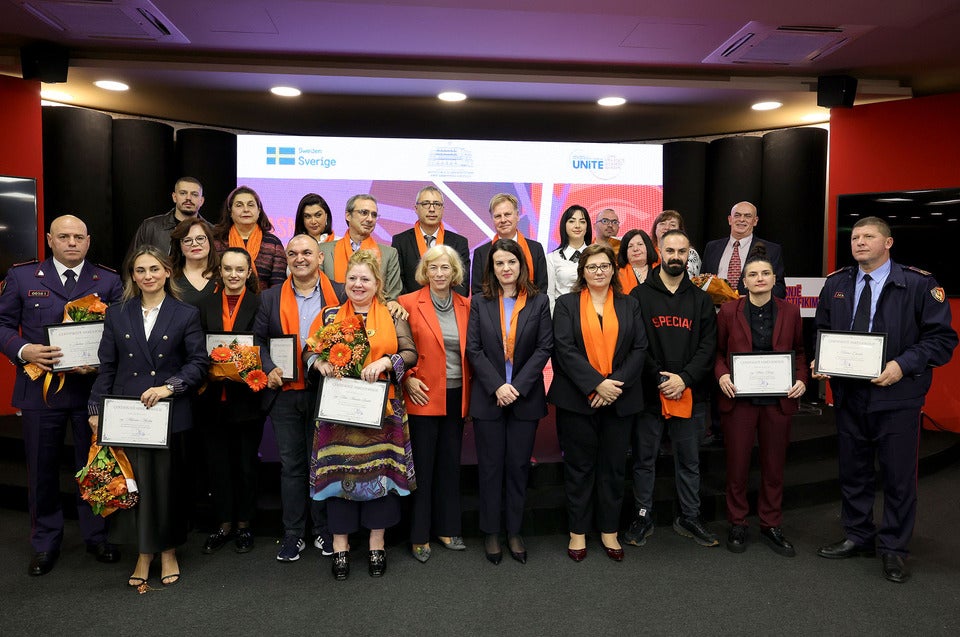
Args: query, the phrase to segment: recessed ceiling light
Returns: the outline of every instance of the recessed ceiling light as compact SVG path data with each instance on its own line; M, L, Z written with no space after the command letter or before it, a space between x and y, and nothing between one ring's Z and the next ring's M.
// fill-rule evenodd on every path
M121 82L109 80L101 80L94 83L97 87L105 90L116 91L125 91L129 89L128 85Z
M754 110L761 111L774 110L782 107L782 103L775 101L768 101L764 102L760 102L753 104L751 108Z
M41 89L41 98L45 100L58 101L56 102L70 101L74 100L73 96L65 92L51 89Z
M296 97L301 95L301 91L298 89L293 87L277 86L270 89L270 92L277 96L290 97Z
M467 99L467 97L464 93L452 91L448 91L439 93L437 96L441 101L452 102L458 102L463 101Z
M821 113L810 113L805 115L801 117L801 121L810 123L823 122L829 121L830 117L829 111L826 110Z
M626 99L621 97L615 97L611 96L598 99L597 102L598 105L608 107L620 106L626 104Z

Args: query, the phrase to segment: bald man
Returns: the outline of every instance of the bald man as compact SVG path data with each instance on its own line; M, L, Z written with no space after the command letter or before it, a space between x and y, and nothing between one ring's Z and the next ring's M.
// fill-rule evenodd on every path
M31 542L34 554L27 573L35 576L44 575L53 568L59 556L63 532L63 517L60 494L60 455L67 427L71 428L74 443L73 472L86 465L91 436L87 421L87 402L95 374L88 369L64 373L62 388L54 379L44 396L44 376L32 381L22 369L29 362L49 373L61 358L60 348L48 346L44 326L62 323L65 303L96 293L107 305L119 301L122 293L121 280L115 272L84 260L91 242L85 223L74 215L63 215L53 220L46 238L53 256L41 262L33 261L13 266L7 274L0 297L0 348L17 368L12 404L21 410L28 476L28 499L31 518ZM93 514L90 506L81 501L77 492L80 529L88 550L101 562L119 561L119 551L106 541L105 519Z
M772 294L782 300L786 295L781 245L757 237L753 232L759 221L757 207L746 200L733 205L728 218L730 233L729 237L708 242L704 250L701 272L715 274L727 280L742 296L746 293L742 280L742 270L752 250L756 250L758 245L763 244L766 257L774 268L776 279ZM734 266L731 270L731 262Z

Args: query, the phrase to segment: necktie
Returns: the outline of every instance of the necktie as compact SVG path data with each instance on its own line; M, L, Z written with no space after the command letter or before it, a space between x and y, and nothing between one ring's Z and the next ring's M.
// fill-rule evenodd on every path
M580 259L581 254L581 250L575 250L568 260L572 262L573 263L578 263Z
M355 252L359 249L360 245L360 243L351 240L350 244L353 251L354 252Z
M66 269L64 273L66 280L64 284L64 288L68 295L71 295L73 291L76 286L76 272L70 269Z
M738 286L742 271L741 259L740 257L739 248L740 242L738 240L734 242L731 257L729 262L727 278L732 288L736 290Z
M433 247L435 241L435 237L431 235L424 235L424 238L426 245L428 249L432 247Z
M852 330L856 332L865 332L869 331L872 300L872 293L870 283L872 279L869 275L864 275L864 285L858 300L857 306L853 322Z

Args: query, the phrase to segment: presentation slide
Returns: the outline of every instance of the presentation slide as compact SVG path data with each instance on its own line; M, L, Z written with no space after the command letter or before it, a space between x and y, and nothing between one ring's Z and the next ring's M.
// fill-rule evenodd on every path
M637 227L649 231L652 220L662 209L662 149L658 144L594 144L576 143L240 135L238 139L238 184L251 187L260 195L264 209L275 228L275 233L284 243L292 236L297 205L303 195L312 192L322 195L332 209L335 235L342 236L346 229L344 214L347 198L365 192L377 198L379 215L375 238L389 245L392 235L412 227L417 218L413 209L418 189L433 184L445 197L444 227L467 237L472 249L494 236L488 208L490 198L501 191L515 195L520 203L520 228L526 237L540 241L549 252L559 244L557 224L562 211L574 203L586 207L593 221L603 208L614 208L621 219L620 234Z

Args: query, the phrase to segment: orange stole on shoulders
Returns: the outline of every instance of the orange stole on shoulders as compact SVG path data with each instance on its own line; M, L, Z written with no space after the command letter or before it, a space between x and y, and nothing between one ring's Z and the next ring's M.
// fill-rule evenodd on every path
M340 283L344 283L347 267L347 262L354 253L351 244L349 231L345 236L336 242L334 250L334 280ZM369 250L375 253L379 261L381 257L380 250L372 236L363 240L359 246L359 250Z
M245 243L235 225L232 225L229 232L228 239L228 243L229 247L242 248L246 250L249 254L253 263L255 264L262 242L263 233L259 225L255 225L252 232Z
M299 311L293 289L292 277L288 277L282 285L280 300L280 317L281 329L285 335L293 335L296 340L295 351L299 352L301 348L299 329ZM293 390L301 390L305 388L303 364L300 356L296 356L297 380L285 382L282 387L282 391Z
M519 312L525 307L527 299L527 295L525 291L521 291L517 296L510 322L509 329L505 322L504 296L502 290L499 295L500 309L500 316L501 334L504 345L505 360L512 363L513 360Z
M612 373L613 357L619 331L619 322L614 309L613 296L613 290L609 289L604 303L603 320L602 326L593 304L589 290L585 289L580 292L579 308L581 325L587 357L592 367L605 377Z
M423 256L427 249L426 242L424 238L424 233L421 228L419 220L414 225L414 234L417 244L420 256ZM441 221L438 228L434 245L444 245L444 227Z
M633 288L637 287L639 283L638 279L631 265L628 263L627 265L619 269L618 276L621 283L623 294L629 295Z
M535 279L533 258L527 241L520 231L518 231L516 241L520 247L524 255L528 268L529 279L532 283ZM497 234L492 238L492 242L494 242L501 238Z

